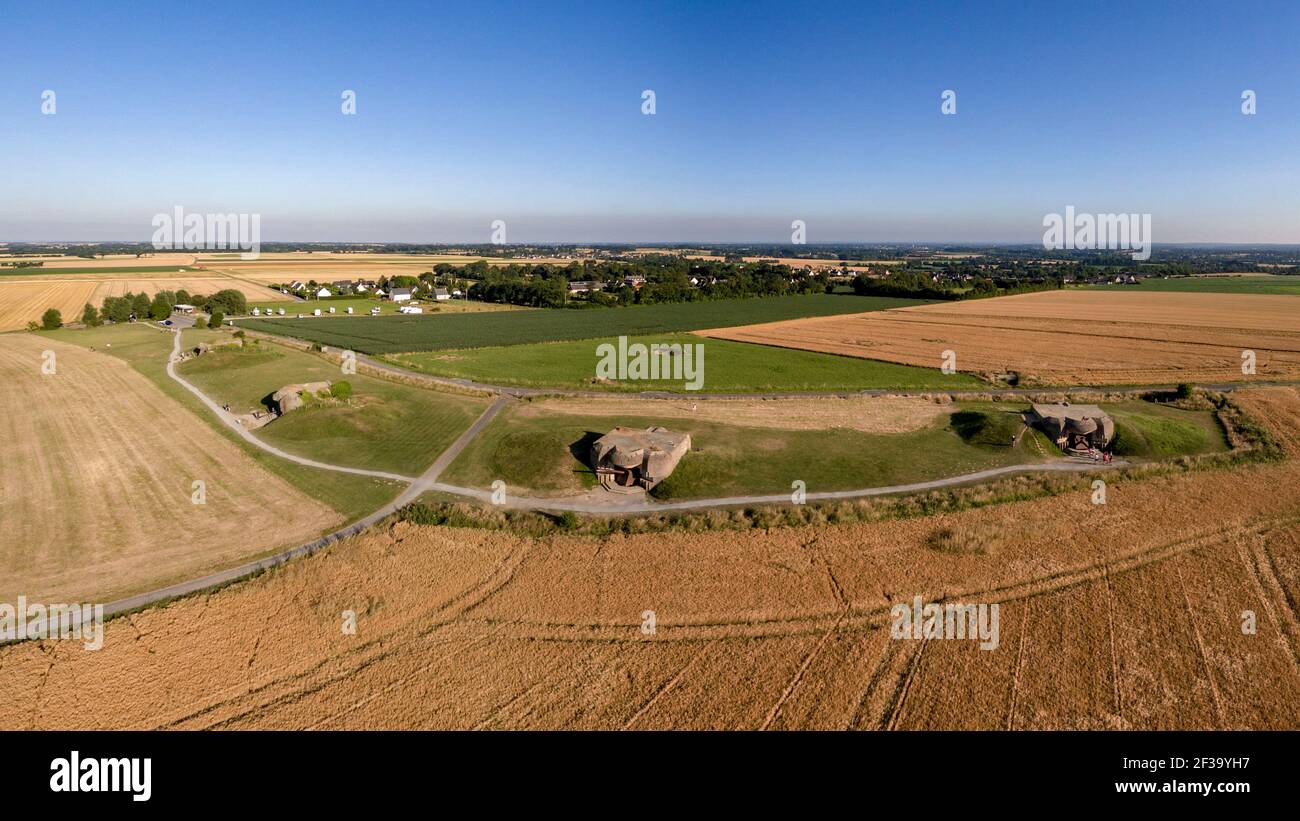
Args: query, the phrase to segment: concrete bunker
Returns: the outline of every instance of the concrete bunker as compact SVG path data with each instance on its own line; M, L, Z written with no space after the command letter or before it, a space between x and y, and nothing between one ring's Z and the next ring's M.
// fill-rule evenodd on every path
M690 448L691 440L689 434L673 432L656 425L643 430L619 426L593 442L591 454L591 463L603 487L612 491L629 493L652 488L672 473L680 460Z

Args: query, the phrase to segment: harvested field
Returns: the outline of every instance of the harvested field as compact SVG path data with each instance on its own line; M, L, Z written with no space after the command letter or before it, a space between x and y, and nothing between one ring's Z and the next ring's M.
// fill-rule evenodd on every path
M822 317L701 331L706 336L933 367L941 363L943 350L955 351L958 371L987 375L1014 371L1031 384L1137 385L1183 381L1240 381L1243 350L1256 352L1258 379L1300 377L1300 310L1289 296L1191 293L1150 293L1070 290L921 306L852 316Z
M108 624L103 650L88 653L72 643L29 643L0 649L0 684L36 697L0 703L0 727L265 728L640 728L1239 727L1294 729L1300 703L1295 602L1284 591L1295 582L1300 514L1300 463L1290 461L1111 483L1107 505L1094 506L1086 492L937 516L868 524L710 533L668 532L642 536L529 538L493 531L399 525L361 537L209 596L183 600ZM998 648L982 651L969 641L892 639L888 608L915 595L934 601L1000 604ZM926 546L935 529L998 528L1005 538L985 555L934 552ZM1278 428L1300 428L1300 395L1280 389L1241 396ZM356 636L339 630L344 609L360 616ZM1258 613L1257 634L1240 631L1242 610ZM657 621L653 636L641 631L648 609Z
M105 298L131 292L153 295L162 290L183 290L208 295L228 289L241 291L250 301L289 301L291 297L255 283L218 274L190 273L183 274L167 273L146 274L136 273L114 273L110 271L96 273L43 274L33 273L0 277L0 331L23 328L31 321L37 321L48 308L59 308L66 322L78 321L86 302L100 308Z
M33 334L0 335L0 430L6 445L0 468L0 601L12 602L19 593L34 601L104 600L217 570L258 554L307 541L339 522L341 517L257 466L250 458L120 360ZM55 352L57 373L43 376L40 370L45 349ZM192 504L193 481L206 482L206 504Z
M111 269L115 268L166 267L176 268L189 266L194 264L196 257L193 253L157 253L137 257L133 254L104 256L91 259L73 256L0 256L0 263L33 262L42 262L41 267L33 271L45 270L98 268Z
M13 330L26 327L29 322L39 321L47 309L54 308L59 310L65 321L73 321L80 317L85 304L89 302L93 303L98 284L90 281L14 280L3 278L0 282L0 331Z
M923 429L951 410L947 403L918 398L896 397L858 397L843 399L749 399L692 401L688 398L647 403L644 399L611 398L547 399L533 401L519 413L523 416L557 413L583 416L598 415L651 415L655 417L689 419L748 427L771 428L786 430L818 430L842 428L872 433L898 433Z

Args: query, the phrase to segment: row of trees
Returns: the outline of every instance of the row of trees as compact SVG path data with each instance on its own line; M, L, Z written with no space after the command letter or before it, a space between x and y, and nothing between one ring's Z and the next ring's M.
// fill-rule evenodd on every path
M658 256L636 261L574 262L564 266L544 265L510 265L493 268L484 263L472 263L459 270L477 280L468 287L468 296L481 301L543 307L587 307L698 301L827 292L831 285L826 274L792 269L782 264L762 262L750 263L713 260L690 260L676 256ZM576 300L569 297L569 282L592 281L600 284L601 289L589 291ZM634 278L642 281L639 288L629 285L627 281Z
M173 291L160 291L151 298L145 293L133 294L129 292L121 296L106 297L99 309L89 303L85 303L80 322L89 327L97 327L106 322L120 323L143 319L164 320L171 316L177 304L188 304L209 313L212 325L219 325L226 315L241 315L247 312L247 303L245 295L239 291L231 289L220 291L211 296L195 295L183 290ZM47 330L59 328L64 323L59 309L51 308L42 317L40 327Z
M944 300L971 299L1057 289L1064 287L1060 279L1023 280L1019 279L998 279L983 277L972 280L969 288L962 290L951 289L933 281L929 276L917 271L904 270L891 273L881 278L876 278L859 275L852 280L852 287L855 294L863 296L878 296Z

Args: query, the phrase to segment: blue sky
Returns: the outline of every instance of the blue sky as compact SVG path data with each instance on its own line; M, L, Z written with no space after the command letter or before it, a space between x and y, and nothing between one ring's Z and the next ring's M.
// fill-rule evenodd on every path
M1037 241L1046 212L1151 212L1156 242L1300 242L1300 3L881 3L240 3L0 3L6 46L0 54L0 240L149 239L153 214L172 210L261 213L263 240L487 242L494 218L507 221L509 241L789 241L791 219L806 220L809 241ZM344 89L357 92L357 116L339 112ZM944 89L957 92L957 115L939 113ZM1241 114L1242 90L1257 92L1258 114ZM642 90L656 91L657 113L641 114ZM57 93L57 114L41 115L41 93Z

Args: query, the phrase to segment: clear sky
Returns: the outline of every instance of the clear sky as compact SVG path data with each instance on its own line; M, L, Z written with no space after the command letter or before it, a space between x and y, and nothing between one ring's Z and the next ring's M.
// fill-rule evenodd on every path
M1300 3L944 3L884 2L428 3L148 2L67 4L0 0L0 240L150 239L152 215L173 210L258 213L264 240L487 242L494 218L507 221L509 241L788 241L793 218L807 222L808 241L1039 241L1044 213L1063 211L1151 213L1155 242L1300 242ZM957 92L957 115L940 114L941 92ZM1244 89L1257 92L1257 115L1241 114ZM357 115L341 114L341 93L357 94ZM42 91L56 92L56 114L41 114ZM656 93L656 114L641 114L644 89Z

